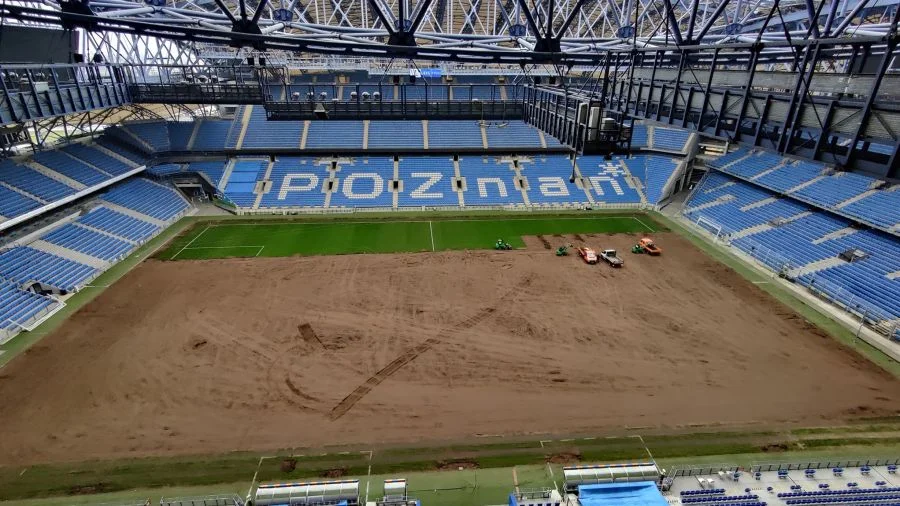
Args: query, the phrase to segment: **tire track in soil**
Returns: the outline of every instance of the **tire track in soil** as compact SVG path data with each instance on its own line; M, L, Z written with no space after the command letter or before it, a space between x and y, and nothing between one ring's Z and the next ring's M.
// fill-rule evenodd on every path
M490 306L483 309L466 319L441 332L436 336L427 340L403 353L373 375L355 389L333 408L329 416L330 420L335 421L342 417L373 389L419 356L455 333L474 327L492 315L500 304L512 296L519 290L528 286L531 282L530 276L521 281L499 298Z

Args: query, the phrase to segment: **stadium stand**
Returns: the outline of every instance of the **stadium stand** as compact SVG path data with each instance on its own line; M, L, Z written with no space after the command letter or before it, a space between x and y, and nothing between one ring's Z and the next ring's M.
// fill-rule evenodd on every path
M900 270L900 258L895 253L900 245L898 238L876 230L862 230L849 219L834 215L724 174L710 172L696 189L685 207L685 215L693 220L707 218L722 226L732 245L756 258L773 270L786 274L788 278L828 296L845 307L874 321L891 321L900 318L900 279L896 275ZM842 258L842 253L855 250L862 253L862 258L851 261Z
M900 191L900 186L895 186L888 190L878 192L851 203L840 210L849 215L860 219L868 223L887 228L897 229L900 224Z
M71 224L67 224L43 236L42 240L107 261L113 261L125 256L132 248L132 244L89 229Z
M5 220L19 216L40 207L41 203L36 200L21 194L4 186L0 185L0 216Z
M459 197L453 186L454 169L452 159L448 157L410 157L399 160L399 178L402 182L403 190L398 196L398 207L431 206L457 206L459 202Z
M138 165L146 165L148 161L147 156L130 145L126 144L111 136L104 135L97 139L96 144L110 151L130 160Z
M778 155L762 151L752 152L747 155L745 151L739 150L710 161L710 166L771 191L795 198L818 208L830 211L891 233L900 233L900 192L896 191L897 186L885 185L882 181L858 174L846 173L834 173L823 164L782 158Z
M163 177L182 172L182 165L173 163L166 163L162 164L156 165L148 167L147 172L152 175L159 177Z
M488 147L495 148L518 147L542 147L541 138L538 130L528 125L521 121L510 121L504 126L498 126L490 125L485 128L487 136Z
M524 205L522 193L514 184L514 173L511 168L511 164L507 162L499 162L493 158L473 155L459 157L459 169L461 176L465 178L467 190L464 194L466 206L495 206Z
M305 148L343 148L348 149L352 148L359 149L363 148L363 123L359 121L312 121L309 125L306 144Z
M226 163L225 161L204 161L202 162L193 162L189 164L185 170L187 172L195 172L200 173L206 176L212 184L218 188L225 173Z
M257 196L254 192L257 182L268 166L268 160L248 159L235 159L232 164L231 173L224 190L225 197L237 206L247 208L252 207L255 201Z
M168 151L171 147L166 123L162 121L149 121L151 122L129 123L125 123L120 126L126 132L142 142L149 150L154 152L163 151Z
M344 164L340 165L338 185L334 190L331 197L330 207L391 207L393 194L388 183L393 177L394 170L392 158L379 158L372 157L365 159L357 159L351 164Z
M73 291L97 275L99 271L92 267L52 254L26 246L17 246L0 252L0 277L20 283L36 282L65 291Z
M424 140L422 124L420 121L370 121L368 131L368 148L407 148L424 149Z
M637 204L642 201L637 191L626 178L626 174L618 160L605 160L600 156L582 156L576 163L580 169L581 175L589 181L594 202L605 204Z
M316 207L320 208L324 206L325 194L322 190L323 183L328 177L327 166L322 164L316 165L313 158L289 157L278 158L273 166L269 179L272 183L270 191L264 194L258 208L309 208Z
M300 121L268 121L265 109L260 106L247 106L250 111L249 122L241 146L243 148L299 148L303 131L304 123Z
M157 219L163 221L169 221L185 211L188 207L188 203L171 189L142 178L135 178L118 185L102 196L103 200Z
M166 126L167 133L169 137L169 144L171 149L175 151L184 151L188 150L190 141L193 134L196 123L194 122L168 122Z
M632 129L631 148L646 148L648 145L648 136L647 127L642 124L635 124Z
M840 203L863 193L872 187L873 179L848 172L839 172L822 178L796 191L796 195L821 204L826 207L833 207Z
M199 121L199 125L196 126L195 138L191 149L199 151L208 150L221 150L225 148L225 141L232 124L231 120L220 120L204 119Z
M651 147L654 149L677 152L679 153L684 152L691 133L687 130L657 127L653 127L653 142Z
M64 147L60 150L73 157L81 160L100 170L113 176L121 175L134 169L134 167L127 164L118 159L103 152L95 147L78 143L74 143Z
M6 333L5 337L9 337L9 333L16 332L22 327L39 318L44 314L51 310L54 306L58 306L58 302L51 298L39 295L33 292L19 289L15 284L6 281L0 280L0 329Z
M92 209L78 219L75 223L97 230L134 242L140 243L145 241L160 229L153 224L125 214L115 211L103 206L99 206Z
M528 182L528 196L530 203L537 206L566 204L577 205L589 205L590 203L583 189L569 181L568 175L572 169L572 160L566 155L549 155L526 162L520 163L521 172Z
M109 174L106 174L97 169L93 168L73 157L58 151L44 151L34 153L33 159L40 164L46 167L85 185L92 186L102 182L110 177Z
M8 160L2 160L0 164L0 182L32 195L46 202L51 202L75 193L74 189L26 166L20 165Z
M475 121L429 121L428 126L429 148L481 148L483 145L481 126Z

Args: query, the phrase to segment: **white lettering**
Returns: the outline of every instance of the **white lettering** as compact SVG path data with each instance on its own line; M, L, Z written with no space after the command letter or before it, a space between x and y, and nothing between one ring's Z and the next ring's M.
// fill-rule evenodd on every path
M625 195L618 180L614 178L605 176L592 176L589 178L592 187L596 194L603 197L604 193L601 182L605 182L609 183L613 191L617 195Z
M505 184L500 178L477 178L477 184L479 196L485 198L488 196L487 188L487 184L496 184L500 197L509 197L506 189Z
M427 178L427 180L410 193L410 198L419 198L428 199L443 198L443 192L426 192L441 180L443 175L439 172L413 172L410 177L417 178Z
M346 176L343 180L343 186L342 190L344 195L351 199L372 199L380 196L384 188L384 180L378 173L352 173ZM358 179L370 179L373 183L373 189L368 193L354 193L353 188L353 184Z
M539 190L542 195L550 197L558 197L569 196L570 193L563 178L561 177L538 177L539 185Z
M319 178L316 174L308 173L292 173L286 175L279 190L278 200L284 200L289 192L299 191L297 192L314 190L318 186ZM294 180L306 180L305 184L294 185L292 184Z

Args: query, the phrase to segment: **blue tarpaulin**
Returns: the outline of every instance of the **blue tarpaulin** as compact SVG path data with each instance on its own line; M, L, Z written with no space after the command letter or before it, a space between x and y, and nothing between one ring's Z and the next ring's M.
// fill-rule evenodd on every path
M649 481L639 482L621 482L585 485L578 486L580 505L585 506L668 506L667 502L660 493L655 482Z

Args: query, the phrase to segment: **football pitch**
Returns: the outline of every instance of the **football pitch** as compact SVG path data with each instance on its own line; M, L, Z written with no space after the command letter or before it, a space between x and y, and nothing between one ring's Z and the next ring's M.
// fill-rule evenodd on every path
M652 233L663 229L645 214L623 215L564 216L413 220L372 220L282 221L200 222L169 245L157 258L169 260L211 259L241 257L278 257L300 255L324 255L366 253L389 253L478 249L490 249L500 237L516 248L524 247L521 236L546 235L615 233Z

